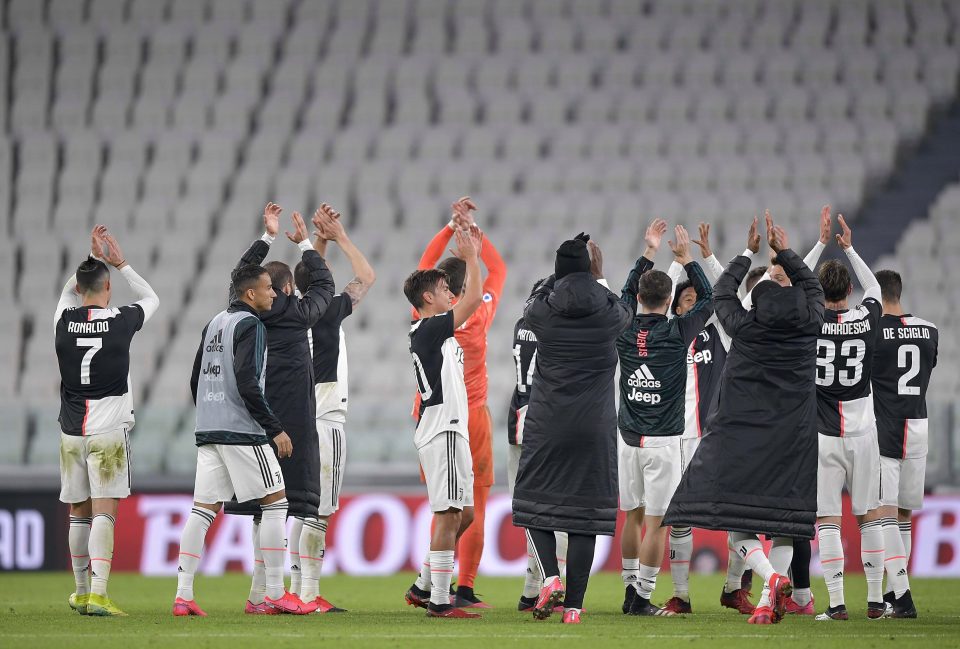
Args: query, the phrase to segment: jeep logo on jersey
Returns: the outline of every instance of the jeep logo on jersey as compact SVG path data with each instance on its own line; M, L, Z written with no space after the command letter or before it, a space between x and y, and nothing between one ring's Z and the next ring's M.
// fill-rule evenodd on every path
M210 352L223 352L223 331L222 329L217 332L217 334L210 339L207 346L206 345L205 351Z
M687 358L687 364L708 364L712 362L712 352L709 350L704 350L694 354L688 351Z
M631 387L648 388L661 388L661 383L653 375L645 363L638 369L634 373L628 380L628 385Z
M215 364L212 362L208 362L207 366L201 370L204 375L209 375L215 378L215 379L219 379L222 369L221 364Z

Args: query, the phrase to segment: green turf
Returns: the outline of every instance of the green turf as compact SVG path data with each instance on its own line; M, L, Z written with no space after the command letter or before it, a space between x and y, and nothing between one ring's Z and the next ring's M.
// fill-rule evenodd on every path
M320 581L325 595L337 605L350 609L349 614L298 616L244 616L242 610L249 582L242 574L216 578L197 577L197 600L210 615L206 618L173 618L170 614L176 580L117 573L111 579L111 596L131 617L114 619L82 617L71 611L65 602L72 589L72 574L5 574L0 581L0 646L28 649L86 647L101 649L174 646L182 648L311 647L326 641L329 647L379 646L416 649L436 646L436 640L453 647L520 647L552 645L562 647L622 647L648 639L658 649L701 646L713 648L767 646L832 648L867 647L960 647L960 580L913 580L913 592L922 617L916 620L866 620L865 615L865 585L861 575L848 577L847 599L853 619L847 622L816 622L810 617L791 617L771 628L747 625L746 618L717 604L722 577L693 576L691 593L695 614L676 618L635 618L621 615L622 587L619 576L607 574L592 577L582 626L561 626L558 615L540 623L515 610L522 580L480 578L476 591L497 608L484 614L483 620L441 620L425 618L423 611L403 605L403 593L412 581L412 575L378 578L331 577ZM661 576L654 601L670 597L669 575ZM822 579L814 579L814 591L821 611L827 602Z

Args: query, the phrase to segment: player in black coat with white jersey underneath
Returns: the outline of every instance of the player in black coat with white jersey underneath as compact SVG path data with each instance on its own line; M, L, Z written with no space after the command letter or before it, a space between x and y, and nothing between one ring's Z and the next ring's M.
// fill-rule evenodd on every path
M912 534L912 511L922 508L928 437L926 394L932 372L937 363L939 334L936 325L904 311L901 304L902 280L898 272L883 269L875 274L881 290L883 309L871 377L878 431L881 469L881 511L886 552L884 566L887 576L887 588L883 599L892 606L891 617L916 617L916 609L911 610L912 596L907 599L910 588L907 576Z
M133 337L158 309L159 299L151 287L127 264L120 247L104 226L97 225L92 232L92 255L84 261L63 288L54 317L55 344L61 378L60 443L61 501L70 505L70 524L68 541L77 590L69 598L69 606L83 615L110 616L126 615L106 596L114 546L114 526L119 499L130 495L129 441L128 433L135 421L129 374L130 346ZM116 268L128 283L139 299L131 305L110 308L112 286L107 263Z
M714 288L714 306L720 322L733 341L723 373L723 380L699 446L673 498L663 523L729 531L748 566L765 579L764 593L750 623L767 624L779 621L792 588L785 576L792 554L792 537L812 537L815 514L816 436L816 397L814 379L816 339L823 316L823 294L815 275L788 246L786 233L766 213L768 242L794 286L785 289L772 281L760 282L753 290L753 309L745 310L736 294L760 245L756 218L750 228L747 251L733 260ZM774 548L768 561L756 534L774 535Z

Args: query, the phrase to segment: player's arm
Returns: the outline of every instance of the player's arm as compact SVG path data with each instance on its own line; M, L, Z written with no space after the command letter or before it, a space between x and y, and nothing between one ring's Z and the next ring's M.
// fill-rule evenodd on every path
M315 250L309 239L309 232L299 212L293 212L292 219L295 229L293 233L285 232L287 238L298 246L302 253L302 261L309 274L309 280L307 288L303 296L294 302L294 308L295 316L299 323L308 328L313 326L323 316L329 305L335 289L333 278L322 257Z
M466 280L463 293L460 299L453 308L454 328L460 328L480 306L483 300L483 289L479 259L479 248L481 244L481 234L478 227L474 225L468 230L457 230L456 235L457 248L456 253L466 264Z
M696 244L700 249L703 261L702 268L707 279L711 286L717 281L724 270L723 266L716 257L712 250L709 237L711 227L709 223L700 222L698 229L699 239L692 240L691 243Z
M320 234L319 239L335 241L349 261L354 274L353 279L343 288L342 293L350 299L352 307L356 307L363 299L376 280L375 272L367 259L351 240L345 230L340 219L340 214L324 203L317 211L313 218L313 224L317 227Z
M825 302L822 287L817 277L811 268L805 264L794 251L790 249L786 233L782 227L773 224L769 211L765 215L767 227L768 244L777 254L775 262L781 266L791 281L793 285L802 289L807 297L808 316L810 321L819 324L823 322Z
M646 228L644 240L646 247L642 256L638 258L633 269L629 273L621 291L620 301L625 304L632 315L636 314L638 302L637 295L639 280L643 273L653 268L654 264L653 260L655 257L667 228L666 221L662 219L656 219Z
M743 253L731 261L718 280L713 289L713 303L719 322L729 336L733 336L745 320L748 312L738 295L738 290L749 271L753 256L759 252L760 242L758 227L758 220L755 216L752 222L748 234L747 246Z
M196 404L200 371L204 344L209 324L203 328L200 343L196 352L191 374L190 383L191 394L192 394L194 404Z
M236 265L235 269L245 265L260 265L266 257L272 244L275 240L279 230L279 217L283 208L271 202L264 208L263 219L265 229L264 234L245 251ZM235 301L237 296L232 283L229 288L228 303Z
M267 435L272 438L283 432L283 428L267 401L259 383L266 344L265 328L259 318L245 318L236 325L234 332L234 367L237 389L249 413L264 430Z
M127 282L137 299L134 304L140 307L143 317L142 321L137 323L137 330L152 317L159 307L159 297L149 284L127 263L124 255L117 241L105 228L98 236L105 262L117 269Z
M66 309L79 307L82 303L82 298L77 289L77 283L76 276L74 273L67 281L62 289L55 312L53 320L55 330L58 322L62 314ZM91 233L91 249L90 256L100 259L103 252L102 247L103 245L100 238L106 231L106 227L98 224L93 229Z
M669 241L668 244L674 254L675 262L682 265L696 293L696 302L690 310L678 319L679 331L685 345L689 345L702 329L714 312L712 300L713 290L703 270L698 263L693 260L690 254L690 237L683 225L676 225L675 230L676 241Z
M852 231L846 223L842 215L838 215L838 220L841 226L842 234L837 234L836 239L839 245L843 250L851 264L858 279L864 291L863 299L873 299L879 302L881 298L881 291L879 283L867 264L862 259L852 246Z

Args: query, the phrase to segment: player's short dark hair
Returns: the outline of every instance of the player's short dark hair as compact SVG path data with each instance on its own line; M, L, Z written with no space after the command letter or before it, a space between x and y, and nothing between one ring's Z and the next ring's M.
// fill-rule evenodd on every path
M688 288L692 288L694 284L689 280L685 280L676 285L674 295L671 311L676 316L680 298L684 290Z
M103 290L110 274L107 265L103 262L89 255L88 258L79 265L76 272L77 287L80 293L86 293L91 292L95 293Z
M669 299L672 282L669 276L664 272L657 270L649 270L640 277L638 288L638 299L646 308L655 308L664 305Z
M306 265L303 261L299 261L294 270L294 282L297 289L301 294L305 294L310 284L310 272Z
M836 302L844 300L848 296L851 285L851 278L848 268L843 264L837 260L827 260L821 264L818 270L818 277L824 292L825 300L829 302Z
M288 283L293 284L294 280L293 274L290 268L286 263L278 261L271 261L266 264L263 267L270 276L271 283L274 288L278 290Z
M235 269L231 274L231 281L237 295L241 295L247 290L255 287L262 275L269 274L265 268L256 264L248 264Z
M769 268L766 266L760 266L752 269L748 274L746 280L746 290L749 294Z
M874 274L880 285L882 297L882 300L889 303L899 302L901 298L903 285L901 276L898 272L891 270L881 270Z
M446 273L447 277L448 286L453 294L459 296L462 292L466 274L466 262L456 257L449 257L438 263L438 268Z
M434 291L441 280L447 281L449 288L449 278L444 270L436 269L416 270L408 276L404 283L404 293L408 300L414 308L419 309L423 307L423 293L429 291Z

